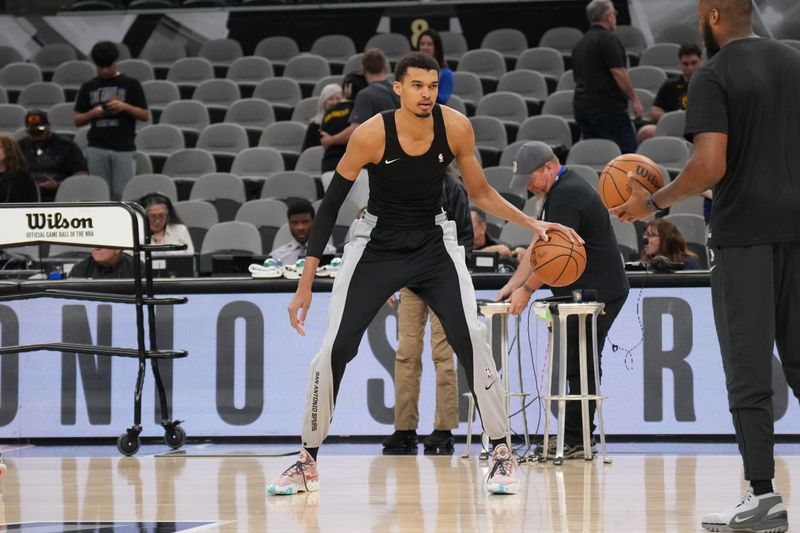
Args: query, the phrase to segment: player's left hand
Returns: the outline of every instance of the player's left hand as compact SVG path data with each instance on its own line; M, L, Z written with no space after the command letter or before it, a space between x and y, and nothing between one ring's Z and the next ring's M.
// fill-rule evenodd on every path
M646 204L646 200L650 192L636 180L632 172L628 172L629 187L631 188L631 194L628 200L622 204L609 210L612 214L617 216L622 222L631 222L648 218L654 214Z
M510 305L508 313L512 315L518 315L524 311L530 299L531 295L527 290L522 287L520 287L513 292L510 299Z
M128 106L125 102L117 98L112 98L111 100L107 101L106 105L106 109L112 113L116 113L125 112Z

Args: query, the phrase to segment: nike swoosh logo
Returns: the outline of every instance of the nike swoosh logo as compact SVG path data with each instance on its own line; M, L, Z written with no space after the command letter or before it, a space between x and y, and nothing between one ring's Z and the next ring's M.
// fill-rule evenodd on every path
M393 163L401 159L402 158L395 158L397 159L389 160L385 160L385 164L388 165Z
M734 518L734 522L737 523L741 523L749 520L755 517L760 513L757 512L755 513L750 515L742 518L740 520L739 516L735 516Z
M709 272L714 270L714 269L716 266L717 265L713 265L709 268Z
M488 390L495 384L496 380L492 382L492 383L485 387L485 390Z

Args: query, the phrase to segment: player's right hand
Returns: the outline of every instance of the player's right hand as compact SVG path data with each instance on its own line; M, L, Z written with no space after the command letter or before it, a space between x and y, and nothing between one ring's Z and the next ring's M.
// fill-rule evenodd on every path
M513 292L512 287L508 283L502 287L497 293L495 297L496 302L504 301L509 298Z
M507 312L511 315L518 315L524 311L531 297L531 293L522 287L520 287L513 292L510 299L510 306Z
M297 332L305 337L304 324L312 300L312 294L310 289L304 289L299 286L289 305L288 310L291 325ZM299 318L298 316L298 312L300 312Z

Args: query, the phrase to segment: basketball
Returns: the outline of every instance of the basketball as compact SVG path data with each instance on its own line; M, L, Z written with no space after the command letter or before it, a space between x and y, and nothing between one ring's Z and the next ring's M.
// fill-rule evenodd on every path
M577 281L583 273L586 266L586 251L583 245L577 242L572 242L567 234L559 230L551 230L547 232L549 238L546 242L540 239L534 245L531 256L531 266L537 277L547 285L553 287L561 287L570 285Z
M631 193L631 189L628 180L628 172L632 172L636 180L652 194L663 186L663 176L660 168L650 158L637 154L624 154L615 158L607 164L600 174L598 185L598 191L604 205L609 209L618 206L627 201Z

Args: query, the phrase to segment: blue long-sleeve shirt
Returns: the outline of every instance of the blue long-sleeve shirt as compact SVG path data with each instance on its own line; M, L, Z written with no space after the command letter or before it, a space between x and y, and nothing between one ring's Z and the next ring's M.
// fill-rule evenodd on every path
M446 104L454 88L454 78L453 71L447 67L440 68L439 77L439 85L438 90L437 103L442 104Z

